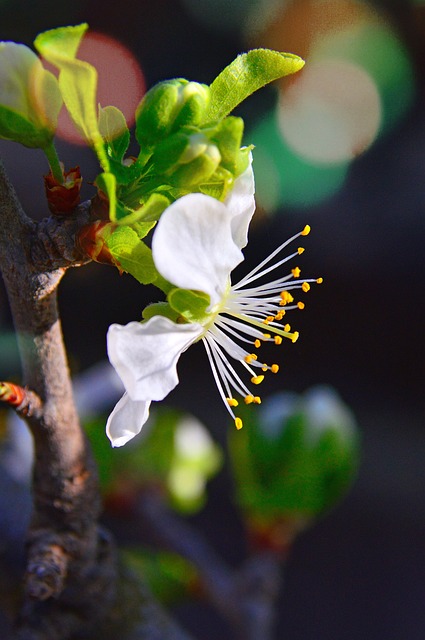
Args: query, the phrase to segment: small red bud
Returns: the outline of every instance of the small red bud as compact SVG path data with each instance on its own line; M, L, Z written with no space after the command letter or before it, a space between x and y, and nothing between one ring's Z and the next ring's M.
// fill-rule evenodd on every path
M77 240L80 247L91 259L99 263L112 265L118 267L121 271L119 264L115 261L108 248L107 241L117 227L114 223L98 220L82 227L78 233Z
M82 181L81 173L79 167L75 167L64 173L64 180L63 184L59 183L50 171L48 175L44 176L45 189L48 205L51 212L55 215L63 215L71 212L80 202L80 192Z

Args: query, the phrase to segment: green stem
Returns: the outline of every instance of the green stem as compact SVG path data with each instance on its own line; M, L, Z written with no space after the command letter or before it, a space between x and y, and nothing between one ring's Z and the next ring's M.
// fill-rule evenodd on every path
M43 149L44 152L48 160L51 171L56 181L60 184L64 184L64 177L63 172L56 149L52 140L52 142L49 145Z

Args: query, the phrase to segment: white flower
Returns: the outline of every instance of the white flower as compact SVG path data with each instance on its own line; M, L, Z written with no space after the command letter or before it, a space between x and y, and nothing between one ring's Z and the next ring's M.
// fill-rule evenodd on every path
M288 325L282 326L280 322L288 309L304 307L302 303L295 304L289 291L296 288L309 289L308 281L300 282L298 267L288 274L261 285L264 276L303 251L301 247L289 256L272 262L283 249L297 237L308 233L308 227L282 245L237 284L231 285L230 273L243 259L242 248L246 245L248 227L255 208L253 174L250 166L236 182L234 189L225 204L203 194L190 194L177 200L163 213L153 237L152 248L154 261L159 272L165 279L180 289L199 291L209 296L210 304L196 321L177 323L164 316L153 316L146 322L131 322L125 326L114 324L108 330L108 356L125 386L126 392L109 417L107 425L107 434L114 446L121 446L137 434L148 419L150 401L163 399L178 383L177 364L180 355L193 343L202 340L220 394L237 427L242 428L242 420L233 413L238 403L235 395L243 397L246 403L259 403L260 399L241 378L230 360L240 363L248 374L252 385L260 384L266 371L277 372L279 366L262 362L252 349L259 349L262 342L273 341L280 345L284 336L294 341L299 337Z

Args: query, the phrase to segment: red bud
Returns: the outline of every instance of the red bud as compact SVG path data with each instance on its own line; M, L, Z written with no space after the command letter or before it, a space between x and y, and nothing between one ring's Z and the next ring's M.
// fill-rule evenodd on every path
M93 260L100 263L112 265L118 267L121 271L119 264L115 261L110 252L107 245L107 241L117 226L115 223L98 220L82 227L78 233L77 240L82 250Z
M50 171L48 175L44 176L45 190L49 208L54 215L61 215L69 213L80 203L80 192L82 181L81 173L79 167L75 167L64 173L64 180L63 185L59 183Z

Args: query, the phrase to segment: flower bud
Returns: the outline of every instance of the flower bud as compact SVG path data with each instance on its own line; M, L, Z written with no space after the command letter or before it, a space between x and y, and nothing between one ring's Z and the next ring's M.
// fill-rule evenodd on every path
M62 99L57 80L53 74L43 68L41 61L33 51L24 45L11 42L0 42L0 138L12 140L29 147L44 148L50 144L56 128L58 115L62 104Z
M80 192L82 181L81 173L79 166L63 173L64 179L62 185L57 181L51 171L48 175L44 176L44 180L46 196L49 208L52 213L56 215L62 215L70 212L80 203Z
M236 499L245 515L252 537L274 547L280 542L283 549L296 534L344 496L350 486L357 468L358 458L358 435L352 414L339 398L335 391L327 387L316 387L306 392L303 396L287 393L278 394L265 401L258 410L257 417L252 411L244 416L244 423L248 423L242 431L231 433L230 445L231 457L236 483Z
M213 143L202 133L182 132L173 135L158 144L152 157L153 169L154 174L167 176L170 183L176 187L197 185L207 180L215 171L221 162L221 156L217 146Z
M136 110L136 138L141 146L152 146L172 133L185 126L198 126L202 123L209 105L210 96L209 87L195 82L190 82L184 79L174 79L159 83L147 92Z

